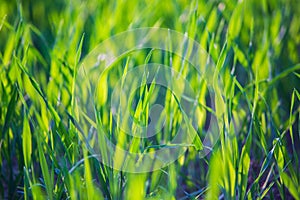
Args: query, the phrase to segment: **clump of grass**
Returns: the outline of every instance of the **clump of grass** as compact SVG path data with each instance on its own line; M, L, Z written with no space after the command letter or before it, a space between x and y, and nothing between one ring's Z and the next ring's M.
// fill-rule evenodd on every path
M0 151L0 198L49 199L134 199L194 199L198 198L215 199L251 199L255 198L283 199L300 199L299 151L300 129L300 93L300 64L299 52L300 44L299 7L297 2L248 0L242 1L208 1L198 0L191 3L166 1L141 2L134 0L130 1L102 2L95 1L83 2L77 0L72 2L60 1L55 3L51 1L35 2L2 2L0 9ZM79 116L74 94L77 71L81 61L97 44L117 33L134 28L153 26L168 28L184 33L201 44L216 64L214 73L221 77L223 88L220 89L216 106L223 111L218 118L220 137L217 143L206 157L200 158L199 152L195 145L188 148L187 152L175 162L168 166L152 172L136 174L114 170L101 163L82 139L84 135L89 142L94 139L89 127L81 127L78 123ZM117 129L108 108L110 93L106 99L103 91L101 96L103 102L98 108L97 123L101 122L113 142L120 147L129 148L133 152L139 152L148 147L160 148L161 137L168 137L172 138L183 117L170 91L164 91L152 85L145 85L137 91L134 99L133 114L147 125L150 104L156 101L164 102L166 109L166 122L169 126L151 140L137 140L127 146L130 137ZM131 66L148 63L153 61L170 66L187 78L195 89L206 87L190 68L183 62L177 62L182 55L175 55L150 49L146 49L129 55L114 65L99 88L108 91L116 84L114 77L122 77ZM204 116L199 123L198 137L203 138L208 111L204 105L208 104L209 95L207 91L200 94L198 109Z

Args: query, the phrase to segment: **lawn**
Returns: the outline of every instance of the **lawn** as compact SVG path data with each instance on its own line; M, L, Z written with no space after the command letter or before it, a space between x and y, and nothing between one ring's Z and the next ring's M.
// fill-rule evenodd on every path
M208 0L175 1L165 0L72 1L48 0L42 1L0 0L0 199L195 199L300 199L300 7L298 0Z

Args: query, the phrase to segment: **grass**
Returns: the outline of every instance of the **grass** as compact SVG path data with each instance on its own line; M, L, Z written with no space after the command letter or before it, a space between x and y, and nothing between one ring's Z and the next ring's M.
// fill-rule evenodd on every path
M97 1L67 1L13 2L2 0L0 8L0 178L0 199L204 199L300 199L299 141L300 137L300 53L300 7L297 1L272 0L208 1L199 0L188 3L184 1ZM167 144L175 135L181 123L186 119L178 104L184 97L182 92L178 99L170 91L151 84L144 84L136 90L132 98L131 114L138 123L148 124L152 105L158 102L164 106L165 127L156 135L147 140L129 136L115 125L123 122L126 127L129 116L115 119L110 109L112 90L120 79L136 66L153 62L170 66L183 77L187 79L199 98L195 109L198 119L197 139L187 148L187 152L171 164L153 172L133 173L113 169L99 162L92 149L86 144L97 145L105 156L104 139L95 137L95 130L102 131L118 147L138 153L166 148L185 146L186 144ZM210 97L206 82L201 79L188 63L181 60L181 56L155 49L145 49L127 54L116 62L99 81L96 110L91 119L82 116L75 97L78 71L84 58L102 41L129 29L152 26L172 29L186 34L200 44L209 54L216 65L211 80L216 95ZM207 128L208 118L216 115L220 137L210 153L203 158L201 154L201 142ZM126 156L117 154L105 159L126 164ZM90 95L87 90L81 90L83 100ZM138 134L136 126L128 126L132 132ZM215 110L209 103L212 97L215 102ZM219 79L223 87L217 87ZM94 131L89 124L94 126Z

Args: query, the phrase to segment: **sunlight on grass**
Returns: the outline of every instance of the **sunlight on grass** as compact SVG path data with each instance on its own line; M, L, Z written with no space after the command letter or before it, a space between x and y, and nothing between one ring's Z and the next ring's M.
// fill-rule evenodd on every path
M271 0L216 1L194 0L188 3L184 1L136 1L61 1L55 0L38 2L2 1L0 8L0 176L0 199L205 199L300 199L300 169L299 165L300 139L300 7L297 1ZM124 38L113 40L112 37L125 31L147 27L159 27L163 34L157 34L154 30L146 35L133 33ZM147 43L150 37L155 42L165 40L155 47L139 48ZM199 55L194 53L199 51L192 41L197 41L203 50ZM136 172L143 163L149 164L147 170ZM187 136L176 138L181 127ZM108 60L116 53L124 53L115 60ZM179 154L175 161L163 166L173 156ZM130 52L124 52L131 46L138 47ZM162 70L163 66L171 67L172 71ZM106 48L100 50L98 45L104 43ZM154 154L161 150L165 150L165 154ZM160 67L155 68L151 63L158 63ZM168 87L157 84L165 81ZM144 132L152 137L142 137ZM107 53L98 55L97 51ZM209 134L216 131L217 135ZM162 106L154 108L158 104Z

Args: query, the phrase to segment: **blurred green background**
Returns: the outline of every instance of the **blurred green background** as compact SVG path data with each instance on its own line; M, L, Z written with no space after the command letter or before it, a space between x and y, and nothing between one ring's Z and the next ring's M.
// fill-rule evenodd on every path
M157 0L149 1L127 0L111 1L56 1L16 1L0 0L0 199L38 199L46 197L50 199L92 199L96 198L113 199L192 199L196 198L219 199L254 198L281 199L300 198L299 140L300 130L299 110L300 70L300 3L296 0L282 0L206 1L202 0L186 1ZM152 26L167 28L184 33L200 43L210 54L215 63L224 82L225 88L222 92L226 110L220 140L211 153L203 159L197 158L197 150L190 148L188 154L165 169L145 174L130 174L112 170L93 159L78 139L78 131L74 122L75 115L72 100L73 96L74 72L79 63L94 47L105 39L124 31L135 28ZM241 130L237 132L232 127L233 117L239 118Z

